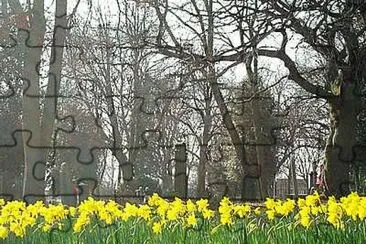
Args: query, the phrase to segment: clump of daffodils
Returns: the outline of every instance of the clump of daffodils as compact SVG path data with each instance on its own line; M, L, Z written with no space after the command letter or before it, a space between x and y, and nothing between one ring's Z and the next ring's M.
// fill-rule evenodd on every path
M317 192L302 199L296 201L291 199L277 200L268 197L262 206L254 207L247 203L235 203L226 197L222 199L217 210L210 209L208 199L201 199L196 201L190 200L184 201L178 198L170 202L154 193L145 204L140 205L129 203L122 205L112 201L103 201L94 199L90 197L76 207L69 207L62 204L52 205L44 205L41 201L28 205L20 201L13 201L7 202L0 198L0 239L5 239L10 235L22 238L33 231L37 230L48 232L54 229L62 229L66 221L72 222L73 233L79 233L91 226L102 223L107 226L114 224L123 224L128 221L144 223L150 228L151 232L158 235L165 230L178 225L186 229L197 229L204 223L210 223L212 233L222 227L229 228L239 223L247 222L249 232L257 228L255 220L264 218L270 221L286 219L295 226L302 226L302 228L310 228L318 223L326 223L334 228L342 230L349 221L364 221L366 217L366 198L353 193L338 200L331 196L327 201L322 201Z
M251 207L247 204L235 204L230 201L227 197L225 197L221 200L220 205L218 210L220 215L220 221L221 225L231 225L233 222L235 218L243 218L248 215L251 211Z
M161 233L164 226L169 226L175 223L181 224L184 227L188 227L193 228L197 226L199 220L208 220L214 217L214 211L209 208L208 199L202 199L196 202L189 200L185 202L178 198L176 198L171 203L155 194L154 193L148 201L147 206L149 206L154 217L150 222L152 229L155 234Z
M285 201L280 200L276 200L269 198L267 198L265 202L266 212L268 219L272 220L273 219L277 216L287 216L291 214L294 210L296 205L294 200L290 199L288 199Z

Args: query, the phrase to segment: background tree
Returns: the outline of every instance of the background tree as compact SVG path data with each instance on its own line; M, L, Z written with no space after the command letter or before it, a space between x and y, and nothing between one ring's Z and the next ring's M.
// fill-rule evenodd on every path
M20 45L16 45L16 41L23 41L21 33L17 31L16 25L19 24L17 16L21 13L16 5L16 2L11 2L10 7L7 0L1 1L0 42L0 63L2 71L0 75L0 101L1 127L3 131L10 132L20 131L22 126L21 122L22 100L22 85L19 79L21 72L23 56L24 53ZM20 199L22 195L22 179L24 166L23 140L19 132L14 134L16 141L14 141L11 133L1 133L0 137L1 145L6 147L1 147L0 154L2 168L0 181L1 189L1 193L12 194L15 199Z
M76 49L70 50L69 57L71 64L69 68L71 72L70 80L76 83L79 91L78 98L83 101L94 116L98 127L102 128L106 140L103 146L110 151L119 164L118 178L119 194L124 193L133 194L136 189L149 187L151 191L172 191L172 173L167 170L173 157L174 143L178 128L171 118L172 110L176 103L173 97L175 80L167 75L166 68L163 61L158 65L159 60L154 60L153 52L145 46L155 25L148 9L128 1L118 2L114 13L111 9L107 14L101 11L101 6L96 6L93 11L97 17L93 17L84 24L80 19L80 28L74 28L70 37L70 41ZM113 14L117 15L118 19L113 21L108 19ZM95 37L87 40L83 36L87 34Z
M22 6L19 1L4 1L2 3L2 11L8 22L3 27L11 31L3 33L9 37L8 44L14 48L19 72L16 77L11 78L6 82L13 86L22 80L24 93L23 100L22 116L23 142L25 142L31 139L31 143L23 143L24 148L24 168L23 195L30 194L43 194L41 181L36 180L32 173L34 168L36 172L36 177L45 177L40 174L35 166L37 162L41 162L45 163L45 150L31 148L31 145L40 147L44 146L51 147L51 136L53 132L53 123L55 118L54 111L56 88L60 78L62 53L65 36L65 29L60 27L66 27L66 1L55 1L56 6L55 15L63 17L56 18L54 32L52 43L54 44L51 52L50 71L48 86L45 93L46 99L40 88L40 79L39 75L41 64L42 49L45 44L44 40L46 32L45 10L43 1L34 1L32 5L28 3ZM45 104L41 108L40 104ZM49 96L53 96L51 100Z
M243 185L242 189L244 190L245 181L250 177L259 177L259 171L258 165L249 165L246 156L244 144L234 123L224 99L218 79L228 70L239 63L243 62L243 60L236 59L234 63L222 68L221 71L216 72L218 61L226 61L225 54L237 50L230 45L232 43L229 36L223 27L228 22L222 18L225 13L225 8L230 6L225 4L223 5L216 1L211 0L203 1L192 0L176 4L166 2L162 4L155 1L153 5L159 20L160 24L156 42L156 46L163 55L201 65L208 67L207 79L212 91L213 97L220 111L224 125L228 131L237 156L241 163L241 176ZM175 18L175 28L184 28L189 34L185 37L175 34L168 18ZM199 47L192 51L184 49L184 44L189 40L188 44ZM243 190L242 194L244 197L245 193ZM216 49L217 44L220 48ZM189 22L186 18L190 18Z

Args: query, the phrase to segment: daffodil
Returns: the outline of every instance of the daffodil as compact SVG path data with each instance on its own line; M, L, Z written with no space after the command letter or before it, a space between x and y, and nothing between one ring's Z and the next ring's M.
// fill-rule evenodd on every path
M302 216L300 219L300 221L301 225L305 227L305 228L309 228L311 224L311 220L309 216Z
M128 218L126 220L130 217L134 217L138 216L138 214L139 208L134 204L126 203L125 207L123 211L126 214L124 215Z
M197 208L199 212L203 212L203 211L208 209L209 205L208 200L206 199L200 199L200 200L196 202Z
M74 207L69 207L68 211L69 209L69 214L71 217L75 217L77 213L77 209Z
M139 207L138 212L138 216L144 219L145 220L149 220L151 217L151 210L149 206L147 205L143 205Z
M11 222L10 224L10 228L9 228L11 232L12 232L18 237L22 237L20 238L24 237L25 233L25 232L20 223L16 222Z
M211 210L207 209L208 210L204 210L202 213L203 218L206 219L210 219L214 217L215 212Z
M309 206L315 206L320 203L320 197L318 193L316 191L314 194L306 196L305 201L306 205Z
M284 202L283 202L277 206L276 207L277 213L282 216L287 216L294 210L295 206L296 205L294 200L290 199L288 199Z
M270 198L266 198L265 205L267 209L271 209L271 210L275 209L276 205L276 203L274 199Z
M258 207L254 209L254 214L256 215L260 215L261 213L261 209L262 208Z
M159 196L158 194L154 193L148 200L148 205L151 206L159 206L161 200L162 200Z
M303 206L300 210L296 218L300 218L300 224L306 228L309 228L311 224L312 223L310 214L311 212L311 208L308 206Z
M243 205L236 205L234 206L234 210L235 214L239 216L241 218L245 217L250 211L251 210L249 205L245 204Z
M178 210L173 208L174 209L169 209L166 214L167 218L169 221L173 221L178 219L178 214L179 214Z
M197 220L194 214L190 214L186 220L187 224L187 226L196 226L197 224Z
M186 204L187 211L190 212L195 212L196 210L196 205L189 199Z
M328 205L327 214L327 221L332 224L332 225L338 229L343 228L343 223L342 219L343 215L343 211L341 203L337 202L335 198L333 197L329 197L327 204Z
M267 217L269 220L273 220L275 217L275 211L273 210L268 210L266 211Z
M0 207L5 205L5 200L1 198L0 199Z
M81 213L74 224L73 229L75 233L77 233L79 232L89 224L91 220L90 219L89 215L85 213Z
M158 204L158 206L156 210L157 214L161 217L159 218L165 219L165 216L166 212L170 207L169 203L166 200L162 199L161 199Z
M220 223L223 225L228 225L232 224L233 220L232 222L232 218L230 214L221 214L220 217Z
M154 222L152 228L154 234L160 234L162 231L162 224L159 222Z
M4 239L8 237L9 232L7 228L1 225L0 226L0 239Z
M175 200L171 203L171 207L173 210L174 211L178 213L176 214L184 214L186 210L186 206L181 199L177 198L175 198Z

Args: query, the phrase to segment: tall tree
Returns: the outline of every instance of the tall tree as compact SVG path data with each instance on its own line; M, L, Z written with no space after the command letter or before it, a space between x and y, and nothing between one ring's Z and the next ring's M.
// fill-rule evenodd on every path
M162 60L160 64L154 58L153 53L146 45L150 38L151 32L155 27L154 19L150 15L150 10L129 1L117 1L117 8L106 12L101 11L101 6L96 6L91 20L85 22L80 18L78 25L71 33L70 40L78 48L68 51L70 64L68 68L71 72L70 79L76 82L80 94L79 98L85 103L96 120L96 126L102 128L107 142L99 146L110 150L114 159L119 162L118 179L119 193L133 194L140 186L144 188L149 186L151 191L158 190L159 181L164 187L160 187L167 191L172 188L171 181L167 168L172 158L174 139L177 133L177 126L168 115L175 106L174 99L169 98L174 90L174 81L166 76L166 66ZM118 15L117 19L110 19L110 15ZM86 33L94 38L84 39Z
M24 166L24 162L23 143L21 135L12 133L21 130L22 92L22 86L18 79L21 74L24 50L22 49L22 45L17 45L17 42L21 43L25 42L20 32L14 27L21 25L19 17L22 12L21 7L17 5L16 1L13 1L9 4L7 0L2 0L1 4L0 41L0 68L2 71L0 75L0 99L1 107L0 112L2 120L0 126L5 133L1 133L0 139L1 147L0 157L2 170L1 171L1 194L10 194L16 199L20 199L22 195L22 173ZM14 146L13 136L17 137Z
M45 7L43 0L35 0L31 6L27 6L30 11L20 11L19 8L20 4L16 1L10 1L19 12L19 29L27 38L24 37L25 43L20 43L24 49L24 64L22 77L24 85L23 106L23 129L24 153L25 163L23 189L23 195L32 194L39 194L43 195L44 185L42 180L44 173L38 163L40 162L45 163L48 148L51 148L52 142L53 127L56 117L56 103L61 75L63 51L63 47L65 42L67 25L67 1L60 0L56 1L55 20L52 43L51 55L49 65L49 74L45 97L43 97L40 86L40 71L42 52L46 30ZM44 106L41 107L42 102L44 102Z
M244 9L248 9L259 16L256 21L256 28L262 29L254 40L255 44L260 39L265 39L271 32L282 37L282 42L278 47L270 48L263 45L258 49L257 55L280 59L288 70L288 77L309 93L323 99L327 100L330 108L330 117L331 131L325 152L326 158L326 181L328 192L338 196L348 193L349 165L355 162L359 154L356 131L357 117L362 107L361 99L366 73L364 67L366 62L365 47L365 19L366 3L362 1L336 1L330 0L308 1L265 1L253 0L251 5L242 5ZM315 82L308 79L303 73L296 60L288 51L291 44L288 35L295 33L300 43L312 50L312 55L321 56L326 62L326 66L320 67L324 72L323 79ZM233 55L229 59L234 61L243 56L248 51L246 49ZM253 40L246 40L246 47L253 45ZM307 65L314 65L309 61ZM233 0L232 5L236 4Z
M232 47L229 33L222 28L227 24L227 20L221 18L225 15L226 1L223 5L220 1L208 0L192 0L179 3L171 3L167 1L163 3L153 2L153 6L159 19L160 26L155 45L163 55L206 67L207 67L207 74L206 78L211 89L213 97L219 108L222 118L223 123L229 134L237 156L241 164L241 171L243 187L248 184L248 178L259 178L259 169L258 165L248 163L245 150L244 143L233 121L232 116L229 111L222 92L222 88L219 82L219 78L231 68L238 64L243 62L243 58L238 58L232 63L219 69L219 62L228 60L225 54L236 51L237 47ZM187 30L189 34L185 37L177 35L173 30L170 18L175 19L176 28L181 28ZM199 47L193 50L185 48L187 44ZM220 45L219 50L215 47ZM243 190L242 195L246 195ZM252 196L244 196L250 198Z

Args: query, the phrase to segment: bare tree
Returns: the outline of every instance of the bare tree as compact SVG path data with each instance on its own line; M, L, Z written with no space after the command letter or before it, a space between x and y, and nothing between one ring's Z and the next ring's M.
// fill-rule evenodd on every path
M63 48L66 36L67 20L67 1L56 1L55 20L55 26L53 32L51 55L49 63L49 74L45 98L41 95L40 80L40 70L42 51L45 45L44 39L46 32L45 5L43 0L36 0L32 5L28 4L26 10L23 9L19 1L8 1L10 7L14 17L14 27L18 29L18 44L20 49L19 56L22 57L22 75L24 95L23 98L23 125L24 157L25 163L23 189L23 195L32 194L43 194L44 185L41 180L35 178L43 178L42 167L37 167L38 163L45 163L47 151L52 145L51 139L53 132L53 127L56 116L56 100L62 65ZM2 6L5 8L7 0L2 2ZM39 104L43 104L42 108Z
M258 55L279 59L288 70L288 77L309 93L327 101L330 108L331 131L326 149L326 179L329 193L336 195L347 194L349 164L355 161L358 153L356 135L357 116L361 110L361 91L363 87L365 76L364 68L365 62L365 34L363 21L365 14L365 3L357 1L325 1L252 1L251 5L243 5L243 9L248 9L259 16L256 21L256 26L263 29L254 40L255 44L260 39L267 37L271 32L282 37L282 43L276 47L269 47L265 44L258 48ZM287 51L290 44L289 37L290 33L296 33L300 43L312 50L312 55L321 56L326 62L326 66L318 67L324 70L323 79L316 82L309 80L303 73L296 60L295 61ZM247 52L247 48L231 56L230 60L235 61ZM253 45L253 40L246 40L246 47ZM240 13L235 15L238 19L241 15Z
M210 0L200 1L192 0L177 4L166 1L164 3L154 2L153 5L160 22L160 26L155 45L161 53L169 57L178 59L195 64L200 64L207 68L207 80L212 91L213 96L221 113L223 122L229 134L237 156L241 163L241 171L243 187L242 195L244 196L244 185L248 184L247 179L251 178L258 178L260 173L258 165L251 165L247 162L244 144L234 123L231 115L225 102L218 78L231 68L244 61L244 57L233 60L230 55L226 56L228 53L237 51L237 47L232 47L230 37L222 27L226 25L228 20L224 20L225 10L230 6L219 1ZM189 36L185 37L177 37L172 28L170 19L174 19L177 24L177 28L183 28L188 31ZM228 60L233 62L217 71L219 62ZM185 49L185 43L198 47L196 52Z
M76 49L70 51L70 58L71 64L69 68L72 74L69 78L77 83L79 93L78 98L85 104L96 119L96 126L102 128L106 139L105 145L97 145L110 150L113 157L119 162L119 167L117 183L121 192L131 194L138 188L142 186L157 190L159 187L167 191L172 189L172 176L168 169L173 156L174 142L178 129L171 116L177 100L172 94L175 90L174 83L174 77L169 78L166 73L169 69L160 58L156 59L152 50L146 47L151 32L155 25L148 9L127 1L117 2L117 8L115 12L104 12L97 6L95 10L96 17L91 20L79 29L75 29L71 37ZM118 14L117 20L112 20L108 17L113 14ZM94 37L87 40L82 37L86 34ZM162 181L162 186L159 186L158 181Z

